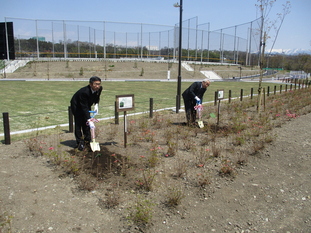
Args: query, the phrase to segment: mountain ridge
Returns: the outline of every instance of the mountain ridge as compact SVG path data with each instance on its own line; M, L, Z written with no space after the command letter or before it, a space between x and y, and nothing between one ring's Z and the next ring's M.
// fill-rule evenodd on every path
M307 54L311 55L311 49L300 49L296 48L294 49L272 49L271 54L277 54L292 55ZM270 49L268 52L267 50L267 54L270 53Z

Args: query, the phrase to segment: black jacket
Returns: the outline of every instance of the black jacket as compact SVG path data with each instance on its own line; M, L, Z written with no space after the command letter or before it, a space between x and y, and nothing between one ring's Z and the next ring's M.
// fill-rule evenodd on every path
M182 93L183 99L187 101L194 101L195 95L203 101L203 96L206 90L206 88L201 88L202 84L202 82L194 82Z
M70 102L71 104L71 110L74 116L75 115L80 116L86 119L86 120L90 118L90 114L89 111L91 110L91 106L94 104L99 103L100 99L100 95L102 90L102 86L97 92L92 93L91 88L89 85L78 90L73 96Z

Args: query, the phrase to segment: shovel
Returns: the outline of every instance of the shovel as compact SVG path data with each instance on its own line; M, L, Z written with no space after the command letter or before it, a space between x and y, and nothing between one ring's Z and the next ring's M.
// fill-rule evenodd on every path
M91 128L90 131L91 129L91 134L92 142L90 142L90 146L92 151L94 152L96 151L100 151L100 147L98 142L95 141L95 128Z
M202 120L201 114L201 110L197 110L200 112L198 112L199 114L199 118L198 125L200 128L204 128L204 124Z
M91 150L94 152L96 151L100 151L100 148L99 143L95 141L95 124L92 122L89 123L93 125L91 126L90 124L91 137L92 141L90 143ZM96 111L90 111L89 112L94 114L90 117L93 119L95 119L95 122L97 122L99 121L94 118L97 113Z
M196 109L198 112L199 119L198 124L199 128L204 128L204 124L202 120L202 112L201 112L203 109L202 105L200 105L202 104L198 105L197 104Z

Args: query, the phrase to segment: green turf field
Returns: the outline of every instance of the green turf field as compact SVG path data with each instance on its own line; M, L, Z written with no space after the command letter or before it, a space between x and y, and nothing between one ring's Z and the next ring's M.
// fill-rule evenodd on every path
M0 109L1 113L8 112L10 117L10 128L11 132L34 128L68 123L68 108L71 97L78 89L88 84L88 82L74 81L1 81L0 84L1 88L0 97ZM129 81L102 81L103 91L102 93L98 118L114 117L114 104L116 95L130 94L134 94L135 98L135 110L129 113L145 112L149 111L149 99L153 97L154 109L159 109L171 107L174 108L176 104L177 82L173 81L160 82L158 81L147 81L143 82ZM225 98L228 98L229 89L232 93L232 97L239 97L242 88L244 95L250 95L252 87L256 94L258 87L258 82L212 82L204 97L204 102L210 101L214 101L214 94L217 89L224 89ZM263 83L264 87L270 86L270 92L276 85L278 90L280 85L271 83ZM191 83L189 82L182 82L182 93ZM1 122L0 133L3 133L3 125L1 116ZM183 102L181 98L181 106Z

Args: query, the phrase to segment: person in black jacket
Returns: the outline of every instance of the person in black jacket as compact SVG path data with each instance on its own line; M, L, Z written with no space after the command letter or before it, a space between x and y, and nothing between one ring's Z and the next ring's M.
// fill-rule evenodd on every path
M91 141L91 136L90 129L87 123L90 119L90 113L91 107L94 103L94 111L98 111L98 106L102 89L101 83L101 79L96 76L92 76L89 81L89 85L83 87L76 92L73 96L70 102L75 124L74 133L77 144L77 146L80 151L84 150L86 144Z
M187 125L192 125L195 123L196 117L196 111L194 108L196 104L201 104L203 99L204 94L207 88L210 84L210 80L207 78L200 82L195 82L190 85L182 94L184 102L186 115L187 123Z

